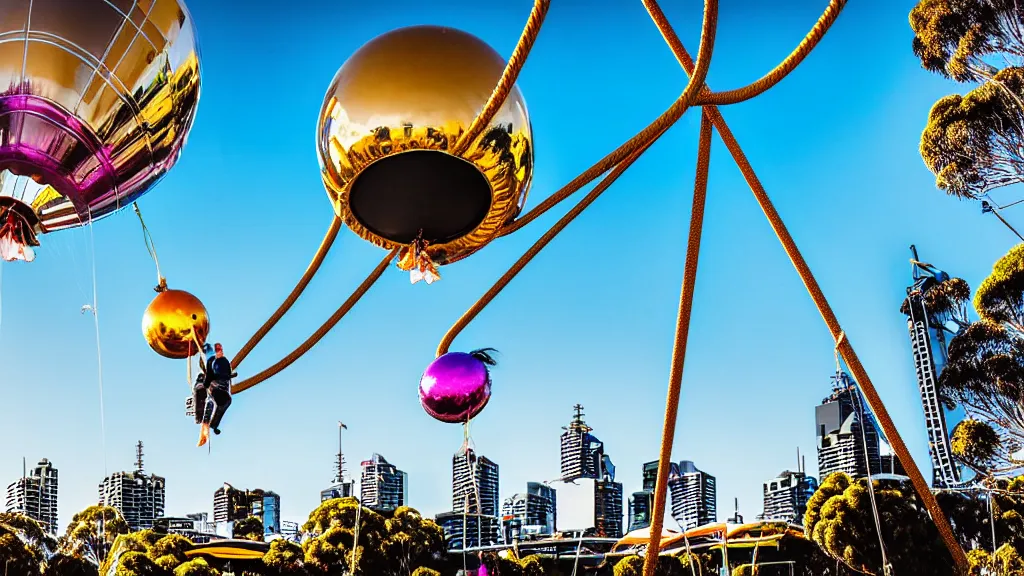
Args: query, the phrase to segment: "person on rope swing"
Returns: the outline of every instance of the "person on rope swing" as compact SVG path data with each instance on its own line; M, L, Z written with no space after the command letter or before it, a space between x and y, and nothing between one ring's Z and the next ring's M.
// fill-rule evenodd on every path
M228 358L224 356L223 348L219 342L213 345L213 355L209 356L210 347L208 343L204 345L204 350L208 355L205 374L201 373L197 376L197 380L193 393L196 423L201 425L200 439L197 445L201 447L208 442L211 427L215 434L220 434L219 426L223 417L231 403L231 380L234 375ZM214 409L212 413L206 409L208 394L214 402Z

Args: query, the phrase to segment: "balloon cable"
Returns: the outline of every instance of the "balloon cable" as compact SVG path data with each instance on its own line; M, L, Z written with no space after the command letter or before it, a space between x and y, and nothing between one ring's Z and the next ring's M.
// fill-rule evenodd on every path
M145 223L137 202L133 202L132 206L140 222L142 228L145 246L155 265L158 277L158 284L156 290L159 292L166 288L166 280L162 274L155 246L155 243L149 230Z
M98 316L98 297L97 284L96 261L95 241L91 211L89 217L89 222L92 280L93 295L92 312L94 320L95 334L97 353L98 380L100 407L101 441L101 446L103 454L104 477L107 477L107 457L105 423L105 407L103 378L102 355L100 332L100 326Z

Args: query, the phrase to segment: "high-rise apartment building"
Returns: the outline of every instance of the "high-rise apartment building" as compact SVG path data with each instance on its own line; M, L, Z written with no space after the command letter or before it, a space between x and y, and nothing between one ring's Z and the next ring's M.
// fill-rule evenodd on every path
M604 443L591 433L593 429L584 422L583 405L575 404L573 419L560 437L560 457L561 479L565 483L581 478L590 478L595 480L595 521L598 534L605 537L621 537L623 533L623 493L622 484L615 481L615 468L609 455L605 454Z
M823 400L815 412L819 474L822 479L835 472L843 472L854 478L866 477L869 470L873 475L881 471L880 436L877 425L855 383L845 372L840 372L831 378L833 390L831 395Z
M497 517L499 502L499 466L484 456L477 456L473 449L464 444L453 457L452 464L453 475L452 486L452 511L458 513L465 512Z
M504 500L502 507L502 524L505 543L537 536L550 535L554 534L556 523L556 490L546 484L535 482L528 482L526 493L518 493Z
M345 461L344 454L342 450L342 430L347 430L347 426L339 421L338 424L338 451L335 464L336 473L332 485L326 489L321 491L321 502L331 499L353 497L355 494L353 480L347 480L345 476Z
M58 470L44 457L30 473L23 471L23 477L8 486L7 490L5 511L11 513L19 513L38 521L45 533L56 534L59 529L57 515L58 477Z
M953 458L944 407L938 395L937 382L947 360L948 338L955 334L945 323L943 317L928 308L926 293L935 286L950 279L949 275L928 264L919 262L916 247L910 246L913 253L913 282L907 289L907 298L902 302L901 311L906 315L917 380L922 402L933 470L933 488L951 487L961 483L961 468Z
M164 516L165 498L165 478L158 476L145 474L143 466L143 445L140 440L136 447L136 466L134 472L117 472L107 477L99 486L99 504L112 507L118 510L132 531L137 531L152 528L154 520Z
M781 473L775 478L763 485L764 498L762 520L770 520L785 521L789 523L802 525L808 502L818 486L816 479L808 476L802 471L794 472L788 470Z
M392 511L401 506L408 505L408 479L407 474L385 460L380 454L374 453L370 460L361 461L362 468L360 487L362 505L377 511Z
M498 518L499 490L499 469L497 464L483 456L479 456L465 442L452 459L452 511L437 516L438 523L444 529L448 545L451 550L494 545L500 541L500 522Z
M572 480L578 478L602 478L606 472L614 477L614 468L609 457L605 455L603 442L591 434L592 428L587 425L583 419L583 406L578 404L574 406L574 417L568 427L562 427L564 431L560 438L560 463L562 480Z
M280 506L280 496L273 492L260 489L246 490L236 488L225 482L222 487L215 491L213 504L214 522L219 524L241 520L251 516L257 517L263 523L265 535L280 534L281 529Z
M657 477L658 461L644 463L642 470L642 491L634 492L630 497L628 506L628 532L649 527L652 521L651 512L653 508L653 499ZM669 478L675 477L679 475L678 463L669 462Z
M671 505L672 515L681 529L686 530L707 524L717 522L717 494L715 477L697 469L692 461L681 461L678 466L678 473L670 476L668 483L668 491L671 495Z

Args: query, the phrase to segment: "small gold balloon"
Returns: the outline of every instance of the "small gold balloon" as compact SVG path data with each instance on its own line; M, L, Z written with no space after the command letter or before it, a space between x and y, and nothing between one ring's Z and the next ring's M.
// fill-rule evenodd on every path
M175 359L185 359L199 352L199 348L204 344L209 333L209 320L207 311L201 301L190 293L180 290L167 289L159 293L148 306L142 319L142 331L147 342L154 351L165 357Z
M464 258L494 239L503 226L518 216L525 203L533 168L532 131L523 96L514 86L496 115L461 156L449 152L486 103L505 69L505 59L479 38L459 30L434 26L415 26L391 31L368 42L352 55L339 70L326 94L318 123L317 148L322 178L337 215L360 237L385 249L421 247L438 266Z

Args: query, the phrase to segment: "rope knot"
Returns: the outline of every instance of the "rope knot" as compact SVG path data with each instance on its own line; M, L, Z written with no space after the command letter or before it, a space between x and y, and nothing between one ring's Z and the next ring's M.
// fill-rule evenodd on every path
M154 291L158 293L162 293L168 290L167 282L164 277L160 277L158 283L157 287L154 287Z

